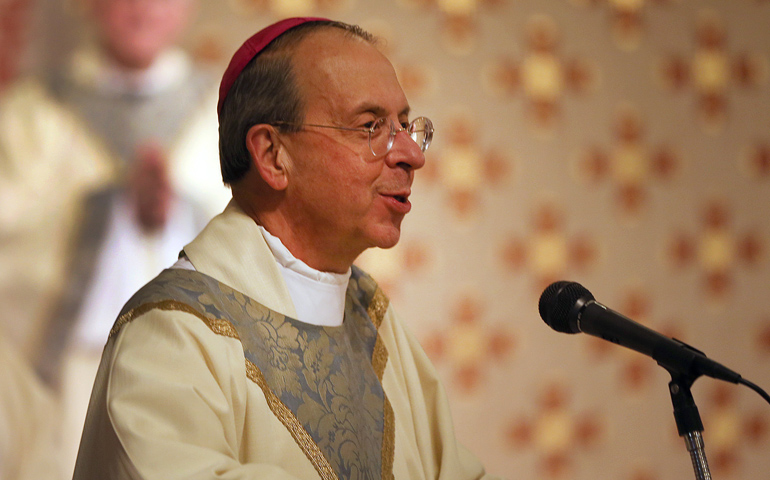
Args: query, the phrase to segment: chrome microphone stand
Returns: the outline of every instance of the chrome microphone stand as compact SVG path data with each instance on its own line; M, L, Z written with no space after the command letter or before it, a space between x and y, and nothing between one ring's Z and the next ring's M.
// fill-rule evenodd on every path
M696 378L690 375L671 372L672 380L669 384L669 390L674 408L674 414L678 430L679 436L683 437L693 465L696 480L712 480L705 452L702 434L703 426L699 413L690 389Z

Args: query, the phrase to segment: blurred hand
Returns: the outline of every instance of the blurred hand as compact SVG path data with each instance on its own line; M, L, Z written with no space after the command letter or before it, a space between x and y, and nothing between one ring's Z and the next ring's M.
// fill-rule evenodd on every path
M137 151L133 170L129 172L127 190L136 215L137 220L144 231L153 232L163 228L168 220L173 191L169 176L166 156L163 150L159 145L152 143L141 146Z

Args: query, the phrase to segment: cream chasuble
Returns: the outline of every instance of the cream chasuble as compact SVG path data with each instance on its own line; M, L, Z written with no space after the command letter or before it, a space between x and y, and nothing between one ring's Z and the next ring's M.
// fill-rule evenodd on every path
M93 393L74 478L147 479L377 479L381 478L458 480L488 478L477 460L456 442L444 391L424 352L395 316L386 298L369 277L355 268L349 284L342 327L318 327L293 320L294 309L273 256L254 222L232 202L224 213L215 218L184 251L197 271L167 270L133 297L116 323L106 347Z

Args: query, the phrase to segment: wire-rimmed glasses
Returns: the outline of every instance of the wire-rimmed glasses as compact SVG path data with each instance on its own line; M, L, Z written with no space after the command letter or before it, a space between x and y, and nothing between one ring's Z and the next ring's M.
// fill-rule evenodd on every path
M367 128L357 128L312 124L293 124L286 122L273 122L277 126L282 126L326 128L347 131L355 131L368 133L369 148L375 157L386 155L391 149L398 133L405 131L420 148L423 153L428 149L433 137L434 129L431 120L426 117L417 117L406 126L397 126L393 120L385 117L380 117L373 121L371 126Z

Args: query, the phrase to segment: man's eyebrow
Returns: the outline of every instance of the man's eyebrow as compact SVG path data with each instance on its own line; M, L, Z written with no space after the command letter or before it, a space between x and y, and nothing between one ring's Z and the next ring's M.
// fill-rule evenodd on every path
M357 113L363 113L370 112L379 117L387 116L388 112L385 108L378 104L362 104L356 110ZM408 117L411 110L410 106L406 105L397 115L400 117L404 116Z

